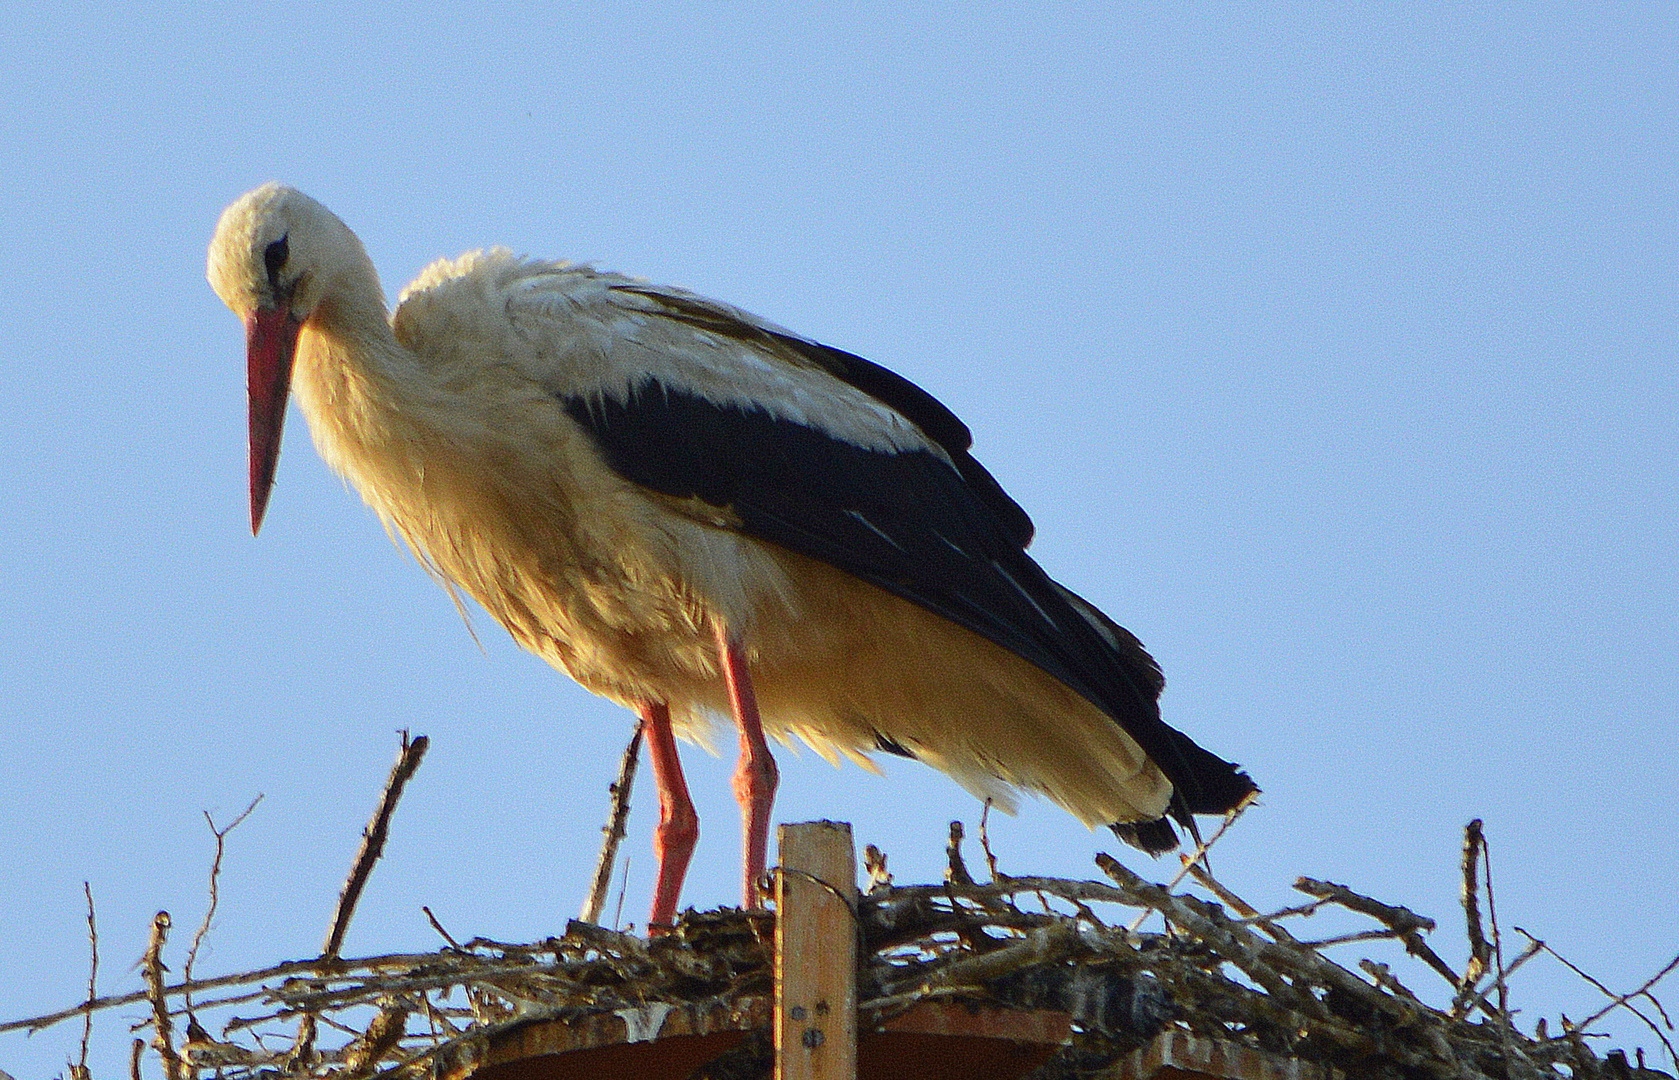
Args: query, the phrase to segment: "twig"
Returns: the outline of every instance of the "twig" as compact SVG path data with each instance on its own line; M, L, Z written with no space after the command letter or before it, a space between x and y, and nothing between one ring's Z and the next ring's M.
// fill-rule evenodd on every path
M1243 917L1242 922L1259 926L1274 939L1285 944L1297 942L1292 934L1275 921L1281 918L1292 915L1309 915L1319 909L1326 901L1318 900L1311 904L1281 910L1268 915L1261 915L1254 907L1216 880L1203 864L1186 855L1182 857L1189 874L1199 883Z
M147 989L147 997L152 1006L154 1030L153 1043L162 1059L167 1080L182 1080L182 1064L172 1044L172 1026L165 996L161 953L171 926L171 917L167 911L159 911L153 919L149 943L142 962Z
M1293 884L1295 890L1339 905L1372 918L1398 933L1420 930L1433 930L1436 925L1434 920L1419 915L1402 906L1387 904L1355 892L1344 885L1300 876Z
M1217 881L1208 871L1187 855L1181 855L1180 858L1187 873L1245 919L1256 920L1274 918L1275 916L1261 917L1259 911Z
M1664 979L1675 967L1679 967L1679 955L1667 961L1667 965L1645 980L1644 986L1642 986L1631 993L1622 994L1596 1012L1579 1022L1582 1028L1595 1023L1616 1006L1625 1006L1630 999L1635 998L1641 994L1655 1003L1655 1008L1662 1008L1661 1001L1656 1001L1650 992L1650 988ZM1679 1056L1674 1056L1674 1063L1679 1066ZM1667 1053L1672 1054L1672 1046L1668 1046ZM1666 1024L1671 1028L1672 1021ZM1662 1013L1666 1017L1666 1009ZM1646 1019L1643 1023L1651 1023ZM1661 1035L1661 1031L1657 1031L1657 1035ZM1650 1025L1653 1029L1655 1025ZM1667 1040L1662 1040L1665 1044Z
M363 833L363 841L340 896L331 927L323 947L322 960L337 960L355 907L387 839L390 821L406 783L418 767L429 745L429 737L422 735L410 739L408 730L402 730L400 754L387 780L380 802L370 823ZM290 1058L294 1065L307 1065L313 1061L317 1022L314 1014L308 1011L301 1020Z
M84 881L84 893L86 898L91 958L87 1001L95 1001L99 956L94 904L89 881ZM89 1074L87 1063L92 1027L92 1011L84 1013L84 1027L81 1040L79 1061L72 1071L74 1080L88 1080Z
M429 738L423 734L410 740L407 730L401 733L401 752L386 784L380 803L370 824L363 834L363 841L340 897L332 924L323 949L323 957L336 958L339 954L351 917L373 866L382 853L388 834L389 822L405 785L419 765L429 745Z
M1483 821L1477 817L1465 826L1462 859L1462 886L1461 899L1467 923L1467 935L1471 953L1462 978L1459 997L1466 998L1486 971L1490 957L1490 947L1483 933L1478 900L1479 867L1484 849Z
M1241 802L1226 813L1218 828L1210 838L1202 842L1198 835L1192 834L1198 842L1196 849L1190 856L1185 868L1169 883L1168 889L1175 888L1189 872L1189 867L1199 863L1205 865L1210 875L1210 864L1205 861L1209 851L1247 810L1257 802L1258 791L1249 793Z
M1530 945L1504 970L1494 983L1476 991L1460 1001L1454 1001L1450 1014L1455 1020L1464 1017L1473 1009L1482 1008L1487 996L1492 993L1497 986L1506 985L1511 976L1544 948L1544 942L1532 941ZM1543 1024L1543 1017L1539 1022Z
M218 881L224 850L226 836L252 813L263 797L260 792L237 817L224 828L218 829L208 810L203 812L215 840L215 851L210 870L208 886L209 902L202 921L194 934L183 968L183 981L190 985L194 967L200 947L211 927L219 902ZM191 996L189 991L184 997L189 1016L192 1008Z
M961 987L977 987L1031 964L1045 961L1075 941L1078 933L1073 923L1057 922L1030 931L1022 940L980 955L962 957L943 966L918 981L918 994ZM888 1009L903 1002L904 992L899 990L877 999L860 1003L859 1009Z
M1679 954L1639 988L1625 994L1617 995L1602 983L1521 928L1516 926L1517 931L1525 936L1539 948L1548 953L1612 1000L1609 1004L1583 1021L1567 1025L1569 1029L1576 1032L1583 1031L1615 1008L1624 1006L1648 1026L1662 1043L1675 1064L1679 1066L1679 1055L1657 1025L1630 1004L1630 1000L1641 995L1653 998L1649 993L1650 988L1679 966Z
M1385 904L1352 891L1345 886L1301 876L1293 885L1296 890L1369 916L1395 930L1408 953L1421 959L1455 987L1461 986L1461 979L1423 940L1419 931L1435 929L1434 921L1399 906ZM1482 1004L1483 1011L1491 1015L1491 1005Z
M1210 879L1210 864L1206 864L1207 853L1250 806L1254 804L1258 793L1252 791L1243 801L1227 812L1219 827L1210 838L1202 841L1197 833L1191 833L1198 842L1195 852L1184 858L1182 869L1165 887L1168 892L1177 887L1185 877L1195 873L1193 868L1198 864L1207 865L1207 874ZM1145 909L1127 928L1127 932L1136 933L1151 912ZM1249 913L1254 910L1249 906Z
M444 929L429 907L422 904L422 910L433 927L453 949L460 951L462 946Z
M964 828L961 820L952 820L949 827L949 838L947 842L947 864L945 879L947 883L959 886L969 886L975 883L966 867L961 851L961 845L964 838Z
M951 898L969 900L980 904L997 903L1000 898L1040 892L1071 901L1079 900L1112 903L1133 907L1150 907L1150 902L1125 888L1096 881L1075 881L1044 877L1010 877L988 887L970 882L965 885L949 882L938 885L907 885L894 887L891 897L901 902L923 899Z
M1488 917L1492 932L1492 950L1496 968L1496 989L1498 996L1497 1016L1500 1038L1507 1061L1518 1058L1526 1064L1531 1075L1538 1073L1532 1063L1516 1045L1514 1024L1509 1009L1507 974L1503 957L1501 935L1497 917L1489 850L1481 828L1480 819L1474 819L1466 831L1475 838L1474 847L1479 849L1481 866L1484 872ZM1465 859L1471 859L1471 852L1466 850ZM1466 849L1471 845L1466 842Z
M622 917L624 904L627 894L627 885L631 859L626 855L620 878L620 885L615 906L613 925L614 929L624 925Z
M984 801L979 825L980 841L984 857L986 861L991 882L996 883L999 879L997 862L989 842L988 825L989 814L993 804L993 800L987 797Z
M1420 999L1392 975L1389 965L1368 959L1360 959L1359 965L1373 980L1379 986L1398 996L1422 1006Z
M1349 932L1325 938L1298 940L1297 944L1310 949L1320 949L1354 942L1376 940L1391 940L1399 936L1394 931L1386 929Z
M1246 916L1240 921L1261 926L1273 926L1286 918L1311 916L1321 909L1328 902L1319 900L1310 903L1286 907L1269 913Z
M618 848L626 833L626 824L630 808L630 795L637 766L643 734L643 725L638 723L623 754L616 782L609 786L611 811L607 825L603 826L604 839L592 880L591 887L579 917L585 922L598 923L607 895Z
M887 855L875 844L867 844L864 850L864 866L870 883L864 893L871 895L884 894L890 890L892 883L892 876L887 868Z

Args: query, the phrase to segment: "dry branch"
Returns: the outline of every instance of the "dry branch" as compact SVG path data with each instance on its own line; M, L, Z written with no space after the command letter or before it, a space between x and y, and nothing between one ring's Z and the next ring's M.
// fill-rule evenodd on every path
M961 849L965 833L963 823L959 820L953 820L950 824L946 851L947 857L947 865L945 879L948 884L959 887L973 885L974 881L965 864Z
M227 835L249 817L264 796L259 792L242 812L223 828L218 828L208 811L204 811L204 817L214 837L215 849L208 879L208 902L204 916L194 935L183 966L183 980L190 984L200 948L212 925L219 903L219 879ZM187 1005L190 1015L191 1001L188 996Z
M1572 1033L1585 1030L1616 1008L1625 1008L1652 1030L1663 1044L1671 1059L1679 1065L1679 1054L1657 1025L1630 1004L1631 999L1641 996L1648 997L1666 1021L1666 1014L1659 1002L1649 993L1655 984L1679 967L1679 954L1638 988L1625 994L1617 995L1602 983L1562 956L1549 946L1518 927L1518 932L1529 938L1533 949L1545 951L1611 999L1609 1004L1578 1024L1564 1023ZM1668 1026L1671 1030L1673 1025L1669 1019Z
M322 962L330 962L337 959L359 898L388 838L389 824L407 781L417 769L429 745L428 737L421 735L410 740L409 732L402 730L399 756L384 787L380 802L368 826L363 833L363 840L341 893L322 953ZM287 1058L288 1071L307 1070L317 1061L315 1042L318 1032L318 1022L314 1011L305 1011L300 1021L292 1049Z
M1355 892L1343 885L1300 876L1292 886L1298 891L1339 905L1372 918L1400 934L1415 931L1432 931L1436 926L1435 921L1417 914L1402 906L1387 904Z
M99 963L98 940L94 905L90 883L84 881L90 949L90 970L88 982L88 1002L94 1001L96 996L96 985ZM72 1080L90 1080L87 1063L92 1027L92 1011L85 1013L78 1063L72 1067Z
M162 952L172 922L168 911L159 911L154 917L147 949L141 962L147 989L147 997L153 1009L152 1023L154 1028L153 1044L162 1059L167 1080L181 1080L183 1073L182 1064L172 1042L172 1026L164 988Z
M429 906L422 905L421 910L426 916L430 924L451 948L458 950L462 947L448 932L441 924Z
M1296 890L1373 918L1394 930L1408 952L1427 964L1455 987L1462 986L1462 979L1423 940L1420 932L1433 930L1436 924L1433 920L1416 914L1401 906L1389 905L1359 894L1344 886L1302 876L1292 885Z
M429 745L429 737L422 735L410 739L407 730L401 733L401 750L384 789L380 803L368 828L364 831L362 844L341 894L323 950L323 957L337 957L354 910L375 862L382 853L388 834L390 820L405 785L419 765Z
M630 807L630 795L637 766L643 734L643 725L638 723L622 756L617 779L609 788L611 799L611 811L608 823L603 828L604 838L589 892L580 916L584 922L598 923L603 909L618 849L626 833L626 824Z
M1466 930L1471 952L1462 980L1460 994L1466 997L1487 970L1491 959L1491 948L1483 933L1478 896L1478 879L1484 847L1483 821L1477 818L1466 824L1461 866L1462 878L1461 900L1466 919Z

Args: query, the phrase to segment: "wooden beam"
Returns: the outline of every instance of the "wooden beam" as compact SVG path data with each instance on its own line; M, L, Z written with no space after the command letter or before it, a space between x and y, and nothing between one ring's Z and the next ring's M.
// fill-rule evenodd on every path
M776 877L775 1042L775 1080L854 1080L857 1074L856 923L857 888L854 851L850 824L821 821L779 826L780 868Z

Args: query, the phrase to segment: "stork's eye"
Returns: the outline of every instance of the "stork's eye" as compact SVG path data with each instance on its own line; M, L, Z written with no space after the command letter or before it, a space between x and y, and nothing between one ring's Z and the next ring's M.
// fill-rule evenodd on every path
M286 263L289 257L288 236L284 236L266 246L264 253L264 261L267 275L271 283L277 284L277 276Z

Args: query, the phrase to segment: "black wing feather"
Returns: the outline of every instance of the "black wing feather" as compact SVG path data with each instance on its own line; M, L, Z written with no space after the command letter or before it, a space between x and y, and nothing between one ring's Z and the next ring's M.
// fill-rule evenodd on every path
M1161 721L1156 700L1163 685L1158 667L1133 637L1054 582L1023 550L1020 523L996 504L1000 489L979 463L959 449L947 460L930 451L887 452L868 448L756 408L715 402L650 379L626 400L561 397L568 415L590 432L611 467L633 482L670 496L693 498L730 510L748 534L829 563L970 629L1049 672L1107 712L1137 741L1175 785L1175 814L1225 812L1255 789L1249 778Z
M971 430L949 408L911 380L860 356L749 321L728 309L704 299L636 285L618 285L615 291L632 293L659 305L660 312L666 317L720 336L740 341L768 353L815 366L895 410L910 421L949 455L964 479L1017 547L1028 546L1035 531L1028 515L967 452L972 443Z

